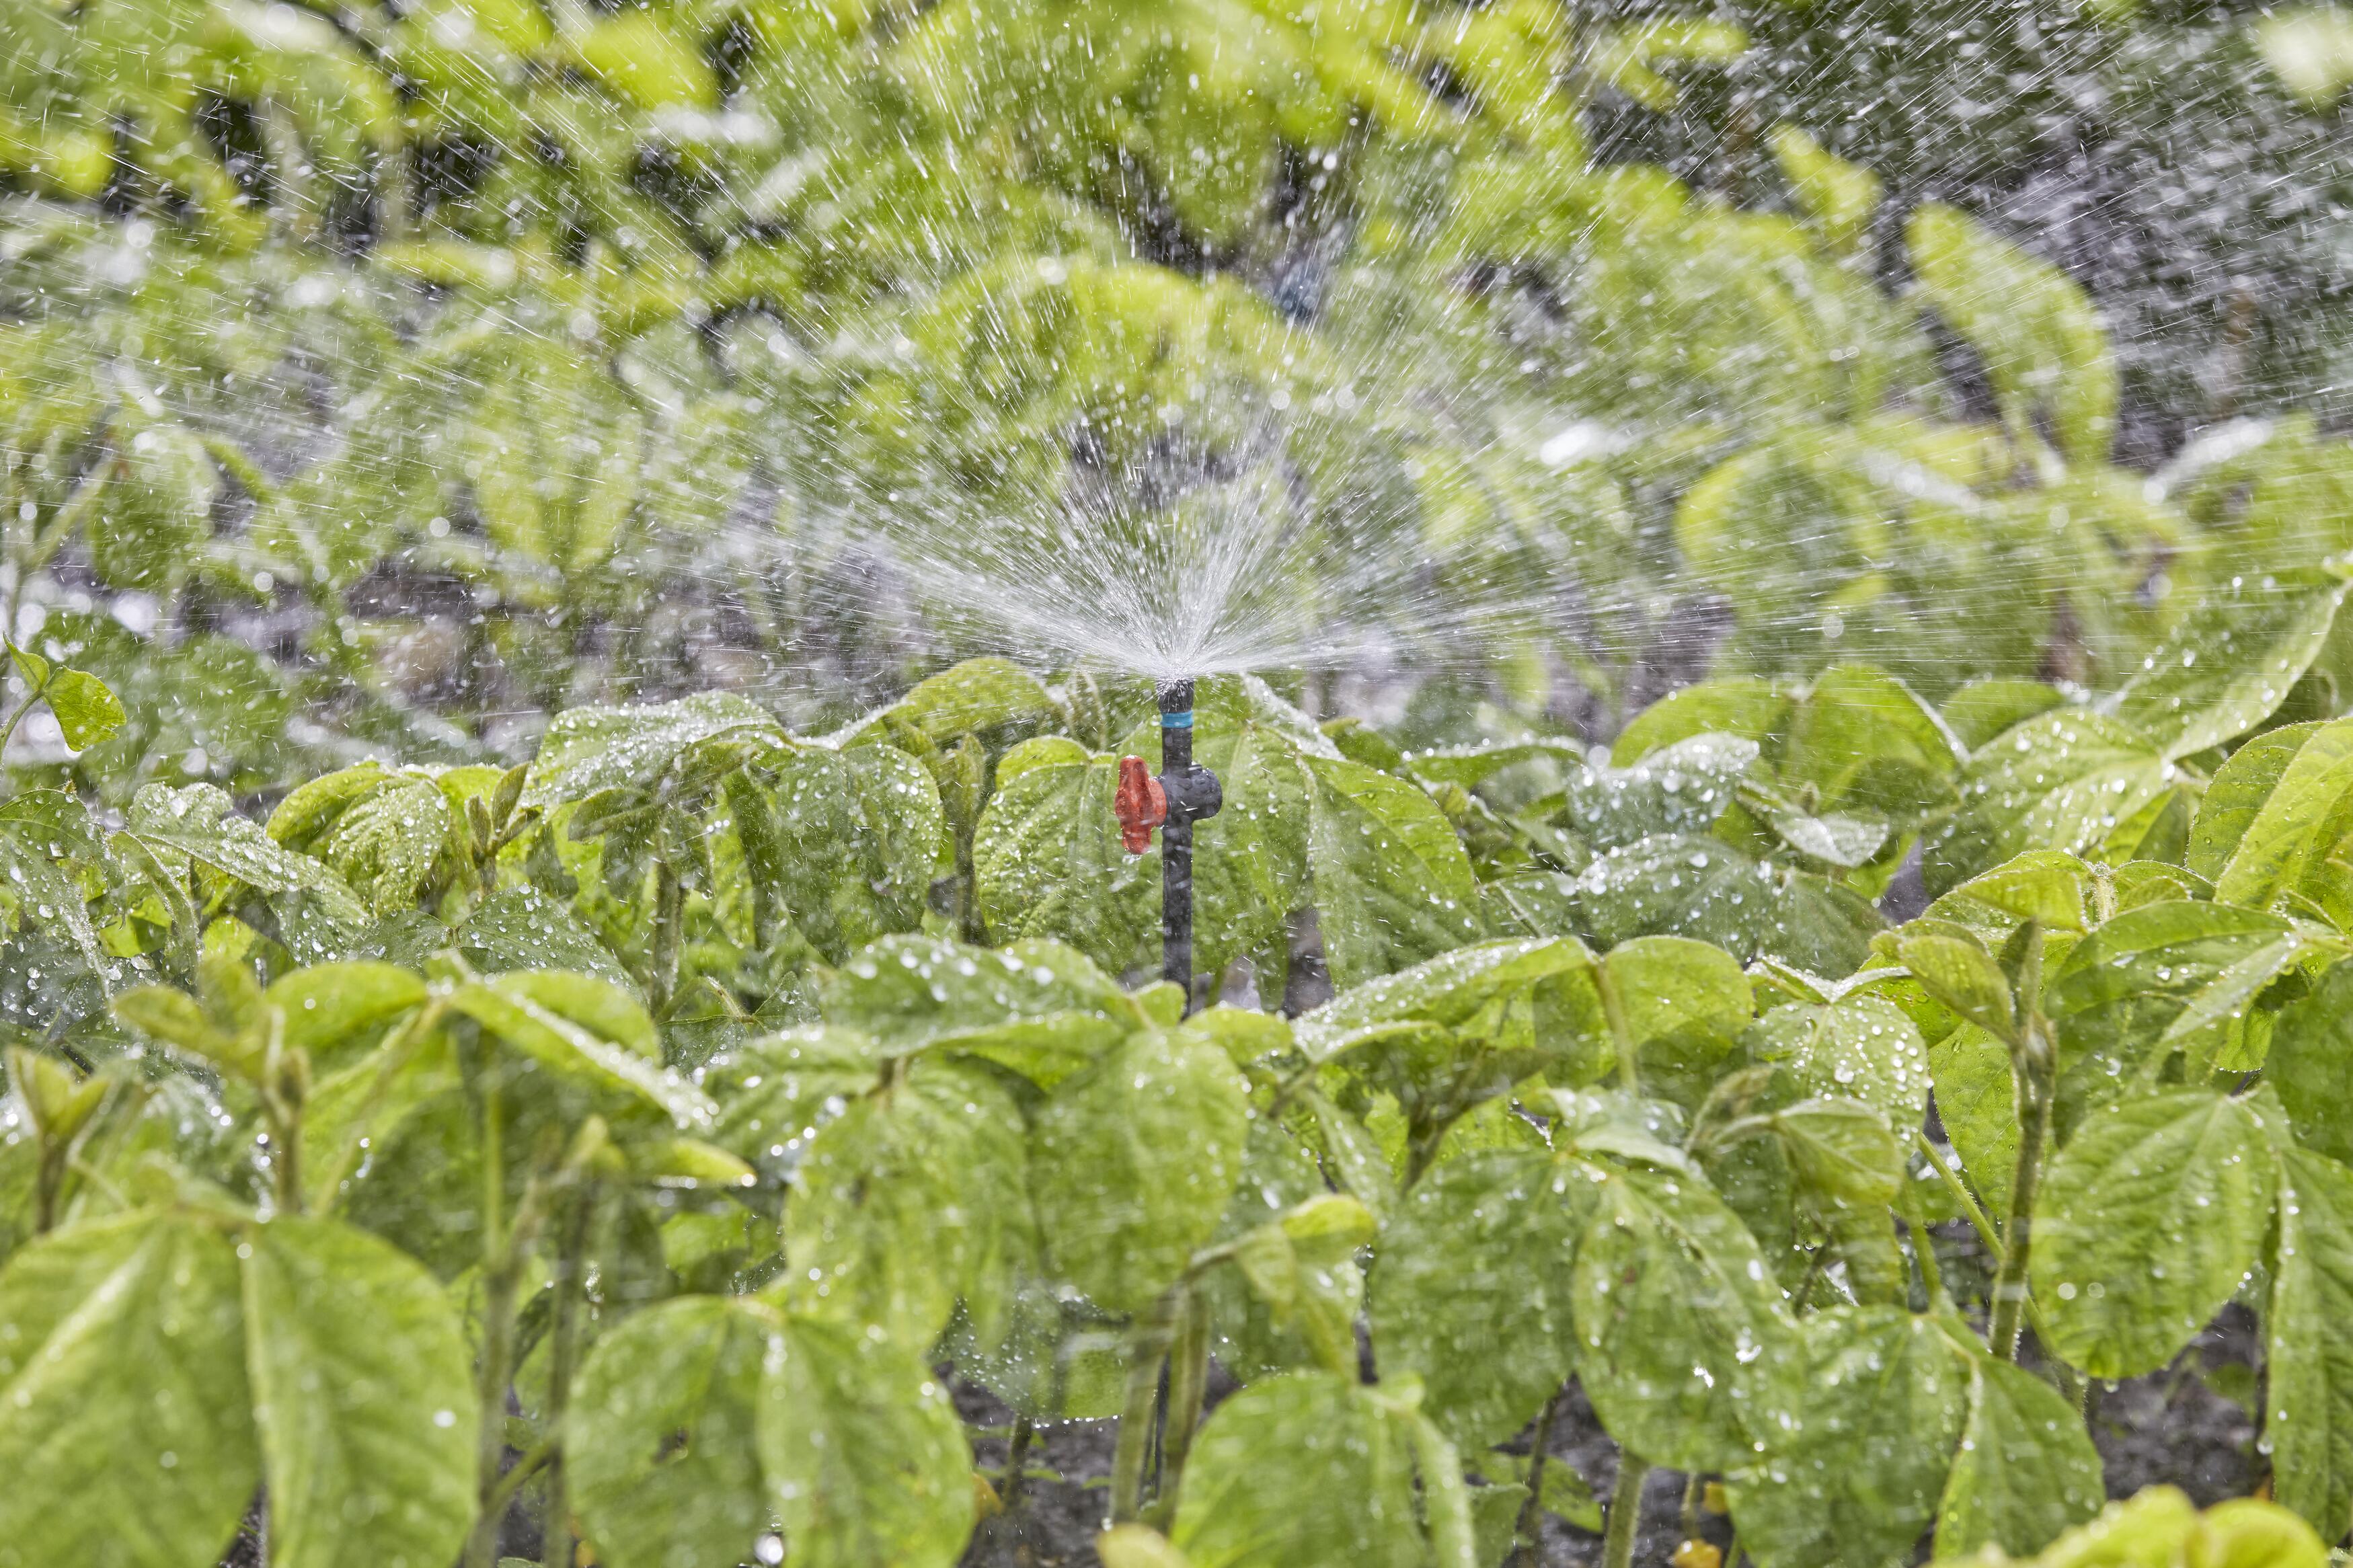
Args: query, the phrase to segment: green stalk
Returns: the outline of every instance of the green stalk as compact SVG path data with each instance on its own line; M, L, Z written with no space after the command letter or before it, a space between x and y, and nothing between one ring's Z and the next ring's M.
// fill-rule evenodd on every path
M1592 965L1595 984L1602 1003L1616 1057L1620 1087L1630 1094L1639 1093L1641 1085L1634 1048L1620 997L1606 961L1599 961Z
M1914 1255L1919 1269L1926 1309L1932 1312L1936 1311L1947 1298L1924 1207L1915 1186L1906 1171L1899 1194L1900 1211L1912 1239Z
M0 727L0 753L4 753L6 746L14 732L26 713L40 701L46 689L46 685L36 689L23 700Z
M1208 1353L1209 1322L1206 1305L1196 1292L1187 1291L1179 1310L1172 1355L1168 1403L1162 1440L1163 1455L1161 1488L1152 1510L1152 1522L1165 1533L1173 1524L1181 1491L1183 1474L1205 1402Z
M575 1556L568 1494L568 1469L563 1446L570 1387L579 1359L579 1332L589 1224L595 1204L595 1187L586 1184L567 1202L554 1267L554 1308L549 1362L545 1425L553 1448L548 1462L548 1483L543 1527L543 1568L573 1568Z
M1565 1383L1546 1404L1539 1419L1526 1479L1528 1495L1524 1500L1515 1521L1512 1568L1537 1568L1539 1558L1538 1532L1542 1512L1543 1475L1549 1458L1548 1451L1568 1388Z
M1915 1130L1914 1135L1916 1144L1964 1210L1986 1251L2000 1263L2007 1258L2006 1250L1990 1219L1957 1173L1947 1165L1923 1131ZM2084 1408L2088 1390L2071 1367L2053 1357L2049 1363L2055 1383L2079 1411ZM2022 1303L2025 1320L2046 1347L2051 1338L2044 1326L2040 1308L2030 1297Z
M2051 1043L2039 1017L2030 1020L2015 1053L2015 1077L2021 1117L2021 1133L2008 1220L2003 1228L2001 1262L1994 1285L1989 1347L1997 1359L2014 1361L2028 1296L2027 1280L2033 1211L2041 1180L2052 1109L2054 1061Z
M480 1154L482 1164L482 1277L481 1347L477 1371L479 1414L477 1443L478 1513L461 1560L464 1568L495 1568L499 1528L505 1503L500 1465L505 1447L506 1394L511 1378L518 1268L503 1219L503 1110L498 1085L486 1081L480 1089Z
M1029 1414L1017 1415L1009 1439L1005 1479L1000 1494L1003 1509L1008 1516L1016 1515L1023 1505L1027 1488L1027 1467L1035 1435L1034 1423Z
M1647 1462L1621 1447L1619 1469L1607 1513L1602 1559L1603 1568L1630 1568L1639 1525L1642 1488L1651 1468Z
M654 1016L660 1017L667 1010L676 983L681 938L684 889L670 855L666 851L658 861L656 910L649 957L649 999Z
M37 1167L35 1234L43 1236L55 1227L58 1205L71 1156L71 1143L65 1140L45 1139Z
M1158 1300L1131 1331L1128 1371L1115 1449L1112 1482L1112 1523L1140 1522L1147 1466L1150 1457L1153 1418L1158 1399L1162 1366L1175 1329L1176 1307L1173 1291Z

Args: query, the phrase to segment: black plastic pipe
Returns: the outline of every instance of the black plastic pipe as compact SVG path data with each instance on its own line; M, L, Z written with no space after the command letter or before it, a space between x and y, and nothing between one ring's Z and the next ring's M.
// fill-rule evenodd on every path
M1193 823L1216 815L1222 804L1221 786L1214 773L1193 763L1193 708L1195 682L1188 679L1156 683L1161 726L1161 784L1166 799L1166 817L1161 826L1163 889L1164 977L1183 988L1187 1015L1194 1011L1193 981L1194 972Z

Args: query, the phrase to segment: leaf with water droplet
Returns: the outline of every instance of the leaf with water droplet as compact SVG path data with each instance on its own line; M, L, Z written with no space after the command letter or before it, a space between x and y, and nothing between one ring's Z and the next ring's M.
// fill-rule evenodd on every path
M2051 1163L2039 1199L2030 1261L2030 1286L2050 1331L2050 1350L2097 1377L2127 1377L2161 1367L2229 1301L2257 1258L2271 1218L2275 1178L2263 1120L2249 1102L2191 1089L2117 1104L2093 1114Z

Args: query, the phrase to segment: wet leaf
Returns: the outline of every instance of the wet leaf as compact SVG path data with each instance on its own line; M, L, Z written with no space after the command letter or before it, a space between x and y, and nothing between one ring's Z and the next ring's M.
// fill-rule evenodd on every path
M1593 1181L1580 1170L1532 1152L1489 1151L1439 1163L1401 1200L1382 1234L1368 1283L1369 1311L1384 1369L1418 1374L1426 1388L1424 1409L1467 1452L1504 1441L1528 1424L1573 1368L1569 1268L1595 1195Z
M2069 1527L2092 1518L2105 1500L2101 1459L2074 1409L2048 1383L2010 1363L1972 1355L1967 1421L1939 1508L1935 1543L1940 1560L1991 1545L2008 1552L2031 1552Z
M2261 1117L2248 1103L2205 1091L2157 1095L2095 1111L2052 1163L2038 1204L2029 1282L2051 1330L2052 1351L2095 1376L2117 1379L2162 1367L2230 1300L2257 1259L2270 1220L2275 1180Z
M427 1568L446 1562L459 1548L475 1512L474 1436L477 1425L470 1356L450 1300L423 1267L373 1236L337 1222L280 1217L248 1231L243 1274L246 1352L270 1506L271 1559L290 1568L355 1568L364 1563Z
M1031 1149L1034 1195L1051 1260L1063 1276L1097 1304L1116 1312L1139 1312L1176 1279L1197 1248L1211 1237L1240 1173L1248 1117L1247 1090L1238 1072L1216 1047L1179 1034L1135 1034L1084 1071L1059 1084L1037 1117Z

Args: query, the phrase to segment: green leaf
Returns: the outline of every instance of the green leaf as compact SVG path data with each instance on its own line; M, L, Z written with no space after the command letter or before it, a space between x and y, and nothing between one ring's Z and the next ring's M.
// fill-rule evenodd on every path
M2340 963L2327 971L2308 995L2279 1011L2263 1066L2265 1080L2276 1089L2297 1142L2337 1161L2353 1161L2353 1123L2348 1123L2344 1109L2353 1102L2353 963Z
M154 590L164 586L210 542L210 509L226 486L203 437L185 425L158 419L129 435L119 475L103 493L100 515L86 532L94 567L106 583L117 588Z
M1963 807L1924 847L1924 871L1930 892L1938 894L2028 849L2046 849L2096 856L2117 828L2158 798L2175 781L2175 769L2147 739L2120 721L2078 710L2063 710L2025 721L1973 754L1960 782Z
M1786 739L1768 754L1778 785L1788 792L1809 788L1824 810L1873 813L1901 822L1915 818L1946 803L1964 758L1957 741L1937 714L1898 679L1868 666L1839 666L1819 676L1790 717Z
M732 693L710 692L672 702L635 708L575 708L558 714L551 723L532 765L522 803L547 807L584 800L607 788L647 788L656 784L699 747L735 745L765 751L784 751L791 744L774 718L750 700Z
M2122 1103L2094 1113L2052 1163L2039 1202L2029 1280L2051 1332L2051 1350L2096 1377L2124 1378L2161 1367L2232 1299L2257 1258L2269 1226L2275 1178L2261 1115L2246 1101L2192 1089Z
M475 1512L475 1407L470 1355L452 1301L425 1268L375 1237L336 1222L282 1216L248 1230L243 1284L245 1342L269 1500L271 1563L288 1568L438 1568L457 1552Z
M659 1065L650 1024L634 1000L616 987L586 975L559 972L524 972L463 984L450 994L449 1005L477 1021L488 1031L563 1077L588 1088L649 1107L679 1124L693 1123L708 1114L708 1103L691 1085Z
M1367 1286L1372 1333L1384 1373L1410 1372L1424 1383L1426 1413L1465 1450L1486 1447L1513 1436L1529 1422L1573 1369L1569 1268L1593 1198L1587 1176L1532 1152L1483 1151L1438 1163L1398 1202L1381 1236Z
M1848 1207L1867 1209L1893 1205L1906 1176L1905 1150L1881 1110L1851 1099L1816 1098L1797 1102L1770 1114L1771 1126L1782 1143L1799 1190Z
M1306 902L1309 823L1308 779L1290 742L1255 723L1231 734L1210 731L1197 735L1197 761L1219 773L1223 792L1222 810L1195 828L1196 963L1203 972L1219 973L1235 958L1259 952L1284 937L1290 915Z
M963 735L978 735L992 751L1002 752L1021 739L1060 726L1064 714L1053 697L1037 679L1005 658L987 658L968 660L919 682L897 703L859 722L851 734L884 736L892 722L912 726L938 748L952 747Z
M1037 1115L1032 1145L1032 1180L1040 1226L1059 1272L1100 1306L1115 1312L1139 1312L1177 1279L1194 1252L1213 1235L1240 1173L1249 1113L1246 1085L1222 1052L1185 1034L1135 1034L1084 1071L1060 1083Z
M2319 655L2348 589L2346 582L2316 572L2285 584L2271 577L2212 590L2167 638L2143 659L2140 668L2112 699L2112 711L2136 729L2160 741L2168 760L2192 755L2244 732L2270 715Z
M1405 969L1353 986L1298 1021L1302 1043L1320 1057L1354 1032L1384 1023L1418 1019L1446 1026L1464 1025L1496 1003L1509 1000L1554 975L1589 965L1593 957L1575 939L1522 939L1482 942L1459 948Z
M283 846L327 863L368 902L371 913L381 917L415 907L445 855L455 858L459 826L446 794L432 778L415 773L389 773L372 763L315 780L291 793L269 819L269 835Z
M1159 872L1157 851L1138 857L1124 852L1113 808L1117 768L1108 756L1072 755L1059 740L1029 742L1006 757L999 787L981 814L972 847L976 888L984 921L997 940L1048 939L1069 943L1113 971L1124 971L1141 962L1157 928Z
M957 1561L974 1524L970 1449L947 1393L916 1352L874 1343L850 1326L788 1319L770 1351L756 1416L757 1447L767 1484L767 1501L781 1522L797 1568L865 1568L884 1563L913 1568L947 1568Z
M0 1273L0 1471L11 1479L0 1491L0 1566L35 1568L71 1563L99 1568L178 1568L217 1561L229 1543L260 1475L241 1339L237 1261L229 1241L209 1223L173 1212L140 1210L56 1231L16 1252Z
M812 747L797 751L781 763L770 795L783 876L776 893L798 931L830 963L840 963L858 948L890 932L911 931L920 924L947 827L936 784L922 763L892 746L873 745L836 752Z
M1993 955L1964 931L1951 933L1916 926L1898 942L1897 953L1904 965L1929 994L1969 1023L2006 1038L2013 1036L2017 1026L2016 1007L2008 979Z
M582 1366L574 1390L565 1457L572 1495L599 1562L614 1568L732 1568L747 1559L770 1514L757 1446L763 1368L782 1322L779 1313L759 1302L744 1298L685 1297L653 1305L605 1331Z
M2269 907L2281 893L2296 888L2333 849L2348 825L2338 817L2353 790L2353 720L2340 720L2308 732L2211 876L2219 900L2261 908ZM2241 778L2234 778L2227 801L2237 805L2248 794ZM2218 824L2212 833L2200 836L2210 847L2222 840L2225 830ZM2211 865L2211 848L2200 859Z
M2157 1078L2176 1050L2189 1051L2192 1071L2211 1071L2233 1020L2250 1009L2254 996L2302 955L2306 937L2278 917L2221 904L2167 900L2121 913L2075 945L2046 984L2042 1006L2060 1035L2059 1131L2065 1137L2084 1110Z
M1883 195L1882 181L1871 170L1835 157L1802 132L1789 126L1776 127L1769 139L1775 160L1813 229L1836 251L1852 251L1862 242Z
M2266 15L2253 26L2254 42L2265 62L2286 88L2316 111L2328 109L2353 79L2353 19L2339 4L2316 4L2295 6Z
M1969 929L1989 946L2004 942L2026 920L2039 921L2047 931L2081 932L2094 923L2087 906L2096 879L2094 869L2069 852L2031 849L1979 874L1944 894L1927 910L1928 916Z
M2028 432L2037 413L2047 415L2069 461L2088 466L2105 462L2114 438L2119 375L2097 312L2084 290L2063 272L1993 235L1954 207L1928 202L1914 209L1905 231L1909 254L1926 297L1953 330L1978 352L2012 428Z
M428 994L422 977L406 969L371 961L317 964L294 971L272 984L265 994L265 1001L283 1015L283 1045L311 1052L316 1066L326 1067L364 1045L372 1045L390 1022L425 1003Z
M2033 1552L2069 1527L2094 1517L2105 1500L2101 1458L2075 1410L2052 1385L2021 1368L1980 1355L1972 1356L1968 1415L1937 1515L1935 1546L1936 1558L1957 1557L1988 1545L2013 1554Z
M1417 1517L1412 1455L1400 1426L1353 1377L1302 1371L1255 1383L1219 1405L1194 1440L1171 1540L1195 1568L1293 1568L1302 1563L1349 1563L1369 1568L1421 1568L1430 1552Z
M1882 921L1869 902L1852 889L1759 859L1717 838L1662 836L1609 854L1595 861L1577 880L1577 918L1595 944L1608 948L1641 935L1670 934L1714 943L1744 962L1764 953L1813 973L1843 975L1860 966Z
M1376 1226L1370 1212L1357 1198L1320 1192L1290 1207L1280 1217L1254 1226L1231 1240L1233 1262L1266 1320L1261 1358L1271 1368L1314 1364L1342 1373L1356 1368L1359 1357L1356 1328L1362 1306L1363 1282L1353 1254L1372 1240ZM1247 1177L1227 1220L1249 1202ZM1302 1151L1304 1175L1320 1175ZM1261 1187L1259 1196L1271 1200L1272 1191ZM1237 1324L1248 1334L1256 1323Z
M1638 937L1611 947L1600 963L1616 997L1620 1024L1635 1050L1638 1076L1646 1091L1695 1109L1736 1050L1739 1039L1754 1017L1755 994L1736 958L1720 948L1680 936Z
M1931 1080L1926 1050L1912 1020L1894 1003L1873 994L1851 994L1826 1005L1788 1002L1765 1014L1749 1031L1746 1040L1751 1060L1782 1067L1804 1094L1854 1099L1882 1112L1890 1126L1908 1131L1923 1121Z
M113 691L97 677L80 669L67 668L57 671L41 691L58 724L67 747L78 752L109 738L126 721L126 711Z
M431 947L452 940L461 954L480 972L492 974L537 970L577 971L625 991L634 991L635 984L612 953L567 906L540 889L529 885L505 889L485 900L454 932L444 932L436 921L430 929Z
M1759 1393L1760 1381L1780 1378L1793 1329L1755 1241L1737 1217L1701 1181L1686 1175L1622 1173L1607 1181L1574 1265L1574 1317L1579 1342L1578 1373L1605 1426L1624 1444L1656 1462L1684 1469L1726 1470L1749 1461L1753 1420L1761 1426L1778 1399Z
M260 827L233 812L227 794L207 784L178 789L153 784L139 791L127 815L126 832L169 859L191 860L266 893L306 892L316 898L320 909L332 919L353 926L365 921L365 910L341 878L321 862L280 847Z
M2210 881L2221 876L2291 763L2324 722L2314 721L2267 731L2246 741L2217 769L2199 804L2185 857L2187 868Z
M893 1088L859 1100L819 1128L796 1170L783 1228L792 1300L811 1315L881 1328L912 1353L928 1351L963 1297L1000 1312L1011 1268L1033 1257L1037 1242L1030 1209L1021 1110L998 1080L976 1065L925 1058Z
M1334 981L1345 988L1461 945L1481 936L1478 889L1468 857L1450 825L1426 795L1404 781L1359 764L1310 755L1303 759L1311 777L1308 862L1325 952Z
M1564 811L1568 824L1599 847L1623 847L1657 834L1704 834L1713 827L1733 804L1736 786L1756 761L1758 747L1753 739L1739 735L1700 732L1649 751L1622 769L1582 765L1572 773L1564 794Z
M867 1033L893 1055L936 1048L988 1057L1049 1087L1096 1058L1145 1021L1137 1003L1083 953L1054 942L1023 940L993 952L940 937L912 935L889 937L868 947L821 982L822 1008L828 1020Z
M1964 1026L1929 1049L1938 1117L1975 1192L1989 1215L2007 1215L2017 1158L2018 1128L2013 1070L2007 1047L1982 1030Z
M1736 678L1707 681L1679 689L1644 709L1628 722L1614 743L1610 761L1620 768L1689 737L1712 733L1760 742L1783 730L1794 703L1793 693L1780 685L1762 679Z
M9 662L22 682L30 691L37 692L46 686L52 667L49 661L32 652L9 642L6 646Z
M1736 1470L1729 1488L1735 1525L1760 1568L1877 1568L1904 1560L1935 1518L1967 1412L1969 1374L1935 1324L1892 1308L1834 1309L1804 1321L1802 1398L1791 1426L1771 1433L1764 1455Z
M2067 700L2058 689L2041 681L1988 679L1969 682L1944 700L1938 712L1968 751L1975 752L2009 729L2062 704Z
M2272 1262L2270 1304L2265 1315L2263 1439L2272 1458L2275 1498L2321 1531L2340 1531L2353 1512L2353 1349L2343 1331L2353 1310L2353 1168L2280 1140L2277 1147L2280 1173L2277 1243Z

